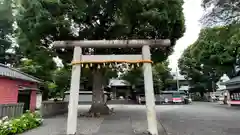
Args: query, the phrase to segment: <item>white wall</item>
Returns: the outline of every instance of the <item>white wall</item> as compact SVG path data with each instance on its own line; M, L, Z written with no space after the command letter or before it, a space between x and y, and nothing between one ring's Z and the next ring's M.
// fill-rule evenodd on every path
M40 109L41 108L42 100L42 94L37 94L36 97L36 109Z
M92 94L80 94L78 100L80 102L91 102L92 100ZM64 101L69 101L69 94L65 95L65 97ZM105 103L107 100L107 95L105 95Z

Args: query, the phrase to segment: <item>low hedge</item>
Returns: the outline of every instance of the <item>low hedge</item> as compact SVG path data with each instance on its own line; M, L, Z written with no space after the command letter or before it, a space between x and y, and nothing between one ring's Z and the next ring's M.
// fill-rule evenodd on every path
M34 112L32 113L28 111L20 117L15 119L8 119L8 117L5 117L0 120L0 135L13 135L25 132L26 131L37 127L41 125L43 121L43 120L39 112Z

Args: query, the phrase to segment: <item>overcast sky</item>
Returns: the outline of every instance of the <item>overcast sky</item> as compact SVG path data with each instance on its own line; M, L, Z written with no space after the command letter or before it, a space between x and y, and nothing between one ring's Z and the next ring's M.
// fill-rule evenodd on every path
M186 27L186 31L183 37L177 41L177 42L174 48L174 53L170 56L169 57L170 65L169 65L173 72L175 72L177 67L177 64L178 60L183 52L186 48L197 40L199 32L200 32L201 26L199 22L200 18L202 17L203 11L202 7L201 6L201 1L203 0L184 0L185 3L183 7L184 8L185 22Z

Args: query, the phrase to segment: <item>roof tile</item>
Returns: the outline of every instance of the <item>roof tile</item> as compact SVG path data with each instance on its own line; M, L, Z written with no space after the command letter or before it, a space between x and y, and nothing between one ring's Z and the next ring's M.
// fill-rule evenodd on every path
M13 68L11 68L3 64L0 64L0 76L3 76L12 78L19 79L27 81L39 83L41 82L40 79L39 79L27 74Z

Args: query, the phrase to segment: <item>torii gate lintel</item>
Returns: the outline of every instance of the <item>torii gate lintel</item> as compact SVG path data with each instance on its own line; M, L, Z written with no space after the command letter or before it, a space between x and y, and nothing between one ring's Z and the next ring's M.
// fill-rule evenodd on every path
M170 45L170 40L168 39L147 40L143 40L139 39L137 40L89 40L71 41L55 41L53 44L54 47L75 47L90 48L140 48L144 46L144 45L148 45L152 47L165 47Z

